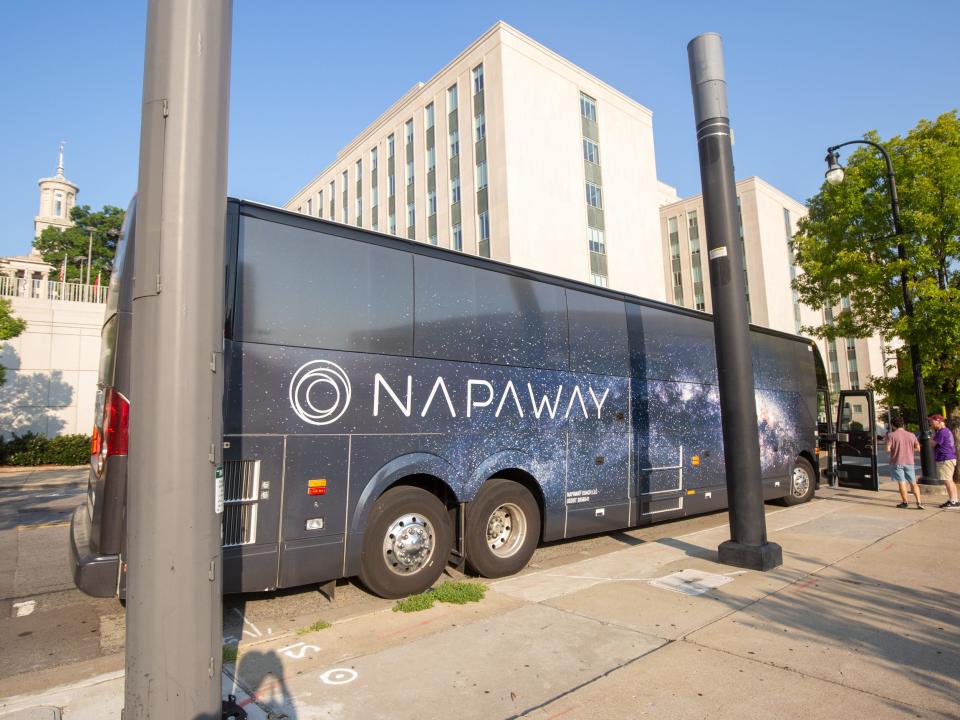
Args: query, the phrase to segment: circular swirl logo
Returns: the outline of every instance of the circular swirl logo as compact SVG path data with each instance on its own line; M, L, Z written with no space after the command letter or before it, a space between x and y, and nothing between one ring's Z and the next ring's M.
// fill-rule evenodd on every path
M322 360L306 362L294 374L289 387L289 398L292 409L303 421L318 426L327 425L334 422L341 417L348 407L351 399L351 386L348 376L342 368L333 362Z

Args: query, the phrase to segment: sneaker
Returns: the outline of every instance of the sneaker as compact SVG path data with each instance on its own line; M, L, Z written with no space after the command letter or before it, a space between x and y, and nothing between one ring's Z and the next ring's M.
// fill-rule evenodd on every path
M938 506L943 509L960 509L960 501L951 501L949 500Z
M906 509L909 507L907 502L902 502L895 506L899 509Z
M919 510L923 510L926 508L921 503L917 503L917 509Z

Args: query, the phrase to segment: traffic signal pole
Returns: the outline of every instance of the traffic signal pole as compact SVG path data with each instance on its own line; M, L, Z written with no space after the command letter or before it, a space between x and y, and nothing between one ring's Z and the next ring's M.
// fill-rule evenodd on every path
M221 718L222 621L220 515L223 499L214 476L222 458L222 319L227 169L227 144L232 4L229 0L150 0L148 10L135 241L129 457L126 527L127 598L125 720Z
M741 243L739 236L736 193L722 45L719 34L707 33L696 37L687 45L696 123L707 238L717 364L731 538L718 547L719 562L764 571L782 565L782 550L778 544L767 542L753 374L752 351L748 322Z

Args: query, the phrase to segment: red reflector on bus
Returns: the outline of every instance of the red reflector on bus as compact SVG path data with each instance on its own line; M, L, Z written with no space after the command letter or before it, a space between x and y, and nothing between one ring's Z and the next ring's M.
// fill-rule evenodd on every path
M129 403L120 393L111 388L107 390L104 404L103 433L103 442L108 456L128 454Z
M99 429L95 424L92 431L91 442L91 449L90 451L91 455L99 455L101 448L101 437Z
M314 496L315 495L326 495L326 487L309 487L308 490L308 495Z

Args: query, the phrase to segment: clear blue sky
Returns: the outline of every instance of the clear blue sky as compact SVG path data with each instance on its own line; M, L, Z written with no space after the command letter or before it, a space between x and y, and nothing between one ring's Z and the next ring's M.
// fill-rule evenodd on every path
M653 110L658 175L685 196L701 191L685 45L700 32L718 31L724 38L737 178L757 175L802 201L816 192L824 174L824 148L876 129L884 137L907 132L918 120L960 107L960 4L956 0L757 2L528 2L428 3L235 0L230 128L229 194L280 205L330 162L337 151L417 81L428 79L497 20L503 20ZM79 201L96 209L105 204L126 206L136 184L146 2L134 0L86 2L7 0L0 15L0 256L28 252L38 205L37 179L54 174L58 140L66 140L66 175L80 186Z

